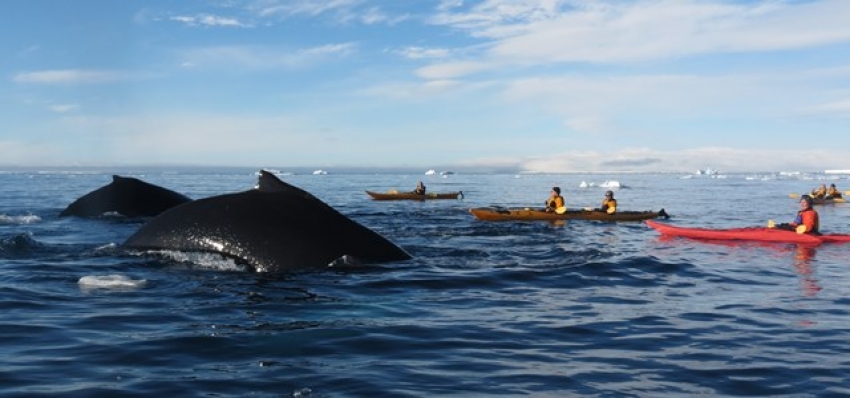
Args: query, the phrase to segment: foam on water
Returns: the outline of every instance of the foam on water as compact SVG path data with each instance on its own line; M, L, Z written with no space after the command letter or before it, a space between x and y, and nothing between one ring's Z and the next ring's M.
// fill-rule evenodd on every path
M138 289L144 287L147 282L145 279L133 279L124 275L114 274L112 275L93 275L81 277L78 282L81 289Z
M13 225L20 225L33 224L38 223L42 221L41 217L34 215L20 215L16 216L4 214L0 214L0 225L6 224Z

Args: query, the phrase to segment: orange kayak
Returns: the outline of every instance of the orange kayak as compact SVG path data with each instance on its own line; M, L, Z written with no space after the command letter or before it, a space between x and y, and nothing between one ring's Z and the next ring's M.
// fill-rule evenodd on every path
M564 220L589 220L615 222L622 221L641 221L660 217L669 218L663 208L659 211L621 211L611 214L603 211L593 210L568 210L564 213L548 212L537 209L519 208L508 208L488 207L486 208L475 208L468 210L472 215L479 220L493 221L541 221Z

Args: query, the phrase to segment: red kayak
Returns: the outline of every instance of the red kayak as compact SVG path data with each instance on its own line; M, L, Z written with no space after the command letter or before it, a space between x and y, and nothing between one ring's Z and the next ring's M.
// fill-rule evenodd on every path
M646 223L663 235L676 236L699 239L714 240L741 240L771 242L792 243L818 245L822 243L838 243L845 242L850 243L850 235L838 234L813 235L805 234L799 234L793 231L762 227L755 227L724 229L715 229L680 227L662 223L647 219Z

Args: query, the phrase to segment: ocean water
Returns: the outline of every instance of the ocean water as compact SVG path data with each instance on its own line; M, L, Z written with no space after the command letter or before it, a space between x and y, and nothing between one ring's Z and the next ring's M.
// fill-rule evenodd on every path
M715 227L764 225L768 219L789 222L799 205L788 194L806 191L823 182L834 182L843 190L850 189L847 177L830 181L823 175L732 175L718 179L670 174L454 175L447 177L404 174L282 176L284 180L310 192L349 217L389 238L414 256L408 261L355 268L259 274L216 255L185 253L142 253L123 250L119 245L145 221L110 215L94 219L58 218L59 212L76 198L110 182L111 172L0 172L0 396L336 397L513 396L679 397L684 396L850 396L850 245L823 245L813 249L783 244L719 243L663 238L643 223L477 221L466 211L473 206L541 206L553 184L561 186L569 207L597 206L605 188L578 188L582 182L619 181L624 187L616 191L620 210L667 210L676 225ZM257 181L253 172L214 171L121 173L198 198L250 189ZM422 179L432 192L463 190L465 199L418 202L372 202L363 190L411 189ZM850 233L850 205L818 206L824 231Z

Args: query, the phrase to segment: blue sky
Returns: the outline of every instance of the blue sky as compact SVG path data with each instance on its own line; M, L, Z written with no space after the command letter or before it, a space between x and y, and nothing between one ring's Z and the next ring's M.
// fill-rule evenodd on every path
M706 167L727 171L850 169L850 1L592 0L486 0L482 1L370 0L73 1L29 0L0 3L0 166L214 165L264 167L514 167L525 170L557 172L608 170L651 171L690 171Z

